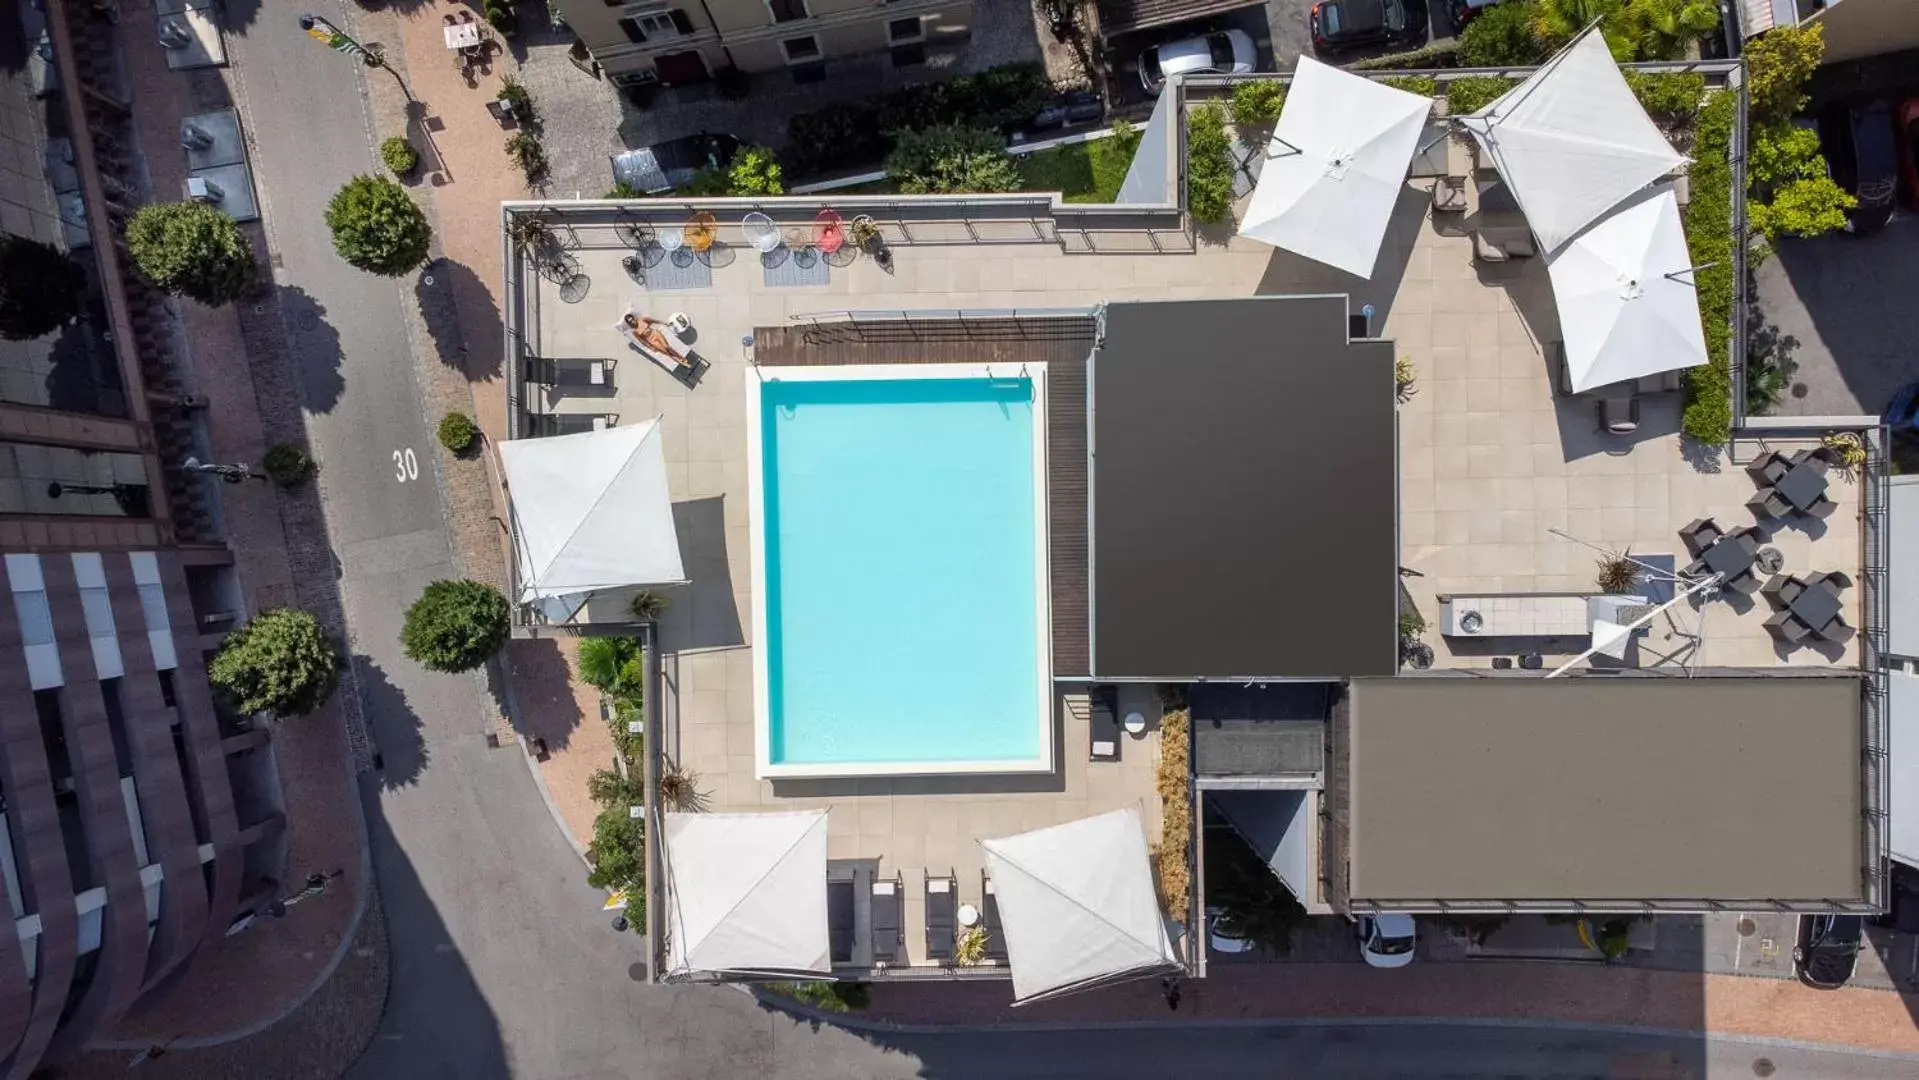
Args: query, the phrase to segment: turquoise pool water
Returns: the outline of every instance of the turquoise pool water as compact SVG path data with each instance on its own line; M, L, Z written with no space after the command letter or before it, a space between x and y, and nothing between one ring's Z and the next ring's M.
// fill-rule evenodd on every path
M760 386L763 517L770 763L804 765L1020 761L1040 756L1038 606L1036 579L1034 385L1031 380L958 379L769 381Z

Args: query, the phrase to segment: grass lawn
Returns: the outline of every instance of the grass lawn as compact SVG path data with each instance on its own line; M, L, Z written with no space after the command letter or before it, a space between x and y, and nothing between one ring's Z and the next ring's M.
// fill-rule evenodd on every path
M1024 155L1019 160L1026 191L1062 191L1066 202L1106 204L1115 200L1138 143L1138 134L1117 134L1111 137L1059 147Z

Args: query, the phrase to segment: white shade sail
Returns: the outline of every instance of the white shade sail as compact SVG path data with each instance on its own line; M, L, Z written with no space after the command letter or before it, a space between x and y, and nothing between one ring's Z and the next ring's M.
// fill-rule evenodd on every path
M799 812L722 814L665 813L662 829L671 974L675 976L804 973L830 973L826 878L828 816L823 809Z
M1546 259L1563 338L1567 365L1574 392L1708 362L1696 291L1676 197L1670 184L1662 184L1631 199Z
M1000 839L981 841L997 899L1008 952L1016 1003L1099 985L1108 981L1173 970L1178 966L1157 901L1139 811L1124 809Z
M521 602L532 602L630 586L684 583L685 577L673 520L658 418L646 422L571 435L507 441L498 447L517 533L516 555Z
M1239 234L1369 279L1432 104L1431 99L1390 87L1301 56Z
M1484 109L1460 119L1509 185L1543 251L1551 252L1636 191L1685 163L1635 98L1596 27L1587 30L1524 81Z

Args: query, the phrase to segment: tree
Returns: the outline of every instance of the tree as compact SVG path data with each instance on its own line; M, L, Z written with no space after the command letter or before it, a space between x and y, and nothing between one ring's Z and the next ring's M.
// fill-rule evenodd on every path
M1822 27L1816 22L1799 26L1775 28L1748 41L1745 48L1749 116L1754 124L1769 124L1786 121L1805 104L1804 87L1818 67L1823 53Z
M1769 203L1748 202L1749 225L1772 241L1784 236L1811 237L1841 229L1846 223L1845 211L1857 207L1857 200L1828 177L1822 175L1815 178L1795 180L1777 191Z
M783 170L774 152L766 147L756 145L744 148L738 152L732 162L728 175L731 193L738 196L776 196L784 194Z
M354 267L384 276L401 276L426 262L432 231L423 213L398 183L386 177L363 175L354 177L333 196L324 215L339 255Z
M1826 165L1820 151L1819 139L1816 131L1784 121L1751 128L1747 175L1752 192L1763 197L1792 182L1826 175Z
M1715 0L1634 0L1622 12L1622 28L1632 44L1634 60L1678 59L1686 54L1688 47L1719 25L1719 12Z
M48 244L0 232L0 338L19 340L37 338L63 326L79 313L84 279L79 267L63 252Z
M1189 115L1187 136L1188 210L1195 220L1205 223L1222 222L1230 213L1233 196L1233 164L1230 154L1230 144L1225 132L1225 112L1217 102L1207 102L1196 109Z
M1537 13L1531 0L1508 0L1482 9L1459 36L1457 56L1462 67L1506 67L1535 65L1545 58L1546 51L1535 31Z
M591 887L624 891L627 897L626 918L636 928L643 928L645 916L645 895L644 818L631 817L627 803L606 806L596 817L586 855L590 868L587 880Z
M1558 50L1594 20L1602 20L1601 29L1615 58L1621 61L1633 60L1631 43L1625 34L1619 32L1621 13L1625 5L1624 0L1530 0L1526 5L1533 15L1533 33L1546 54Z
M901 131L885 163L886 171L904 193L914 194L1007 192L1018 190L1022 183L1018 167L1006 153L1002 136L991 130L945 125L918 130Z
M125 236L132 260L143 277L169 295L184 296L210 306L218 306L239 298L251 286L257 269L250 243L231 216L211 206L195 202L150 204L141 208L126 225Z
M581 680L610 696L638 701L642 699L644 688L643 654L638 639L630 637L598 636L582 639L576 664Z
M406 612L401 638L406 656L433 671L460 672L480 667L503 646L509 634L510 604L499 592L485 584L469 580L442 580L431 583Z
M235 708L244 713L271 712L283 718L313 712L331 696L338 684L339 659L334 647L312 614L297 609L283 608L265 611L229 634L207 669L210 683L225 695Z

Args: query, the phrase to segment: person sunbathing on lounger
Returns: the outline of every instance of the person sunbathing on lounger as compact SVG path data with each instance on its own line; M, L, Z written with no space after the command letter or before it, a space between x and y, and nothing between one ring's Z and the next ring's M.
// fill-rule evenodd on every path
M676 346L664 328L669 325L662 321L629 313L622 319L626 332L646 348L670 359L677 365L686 366L690 361Z

